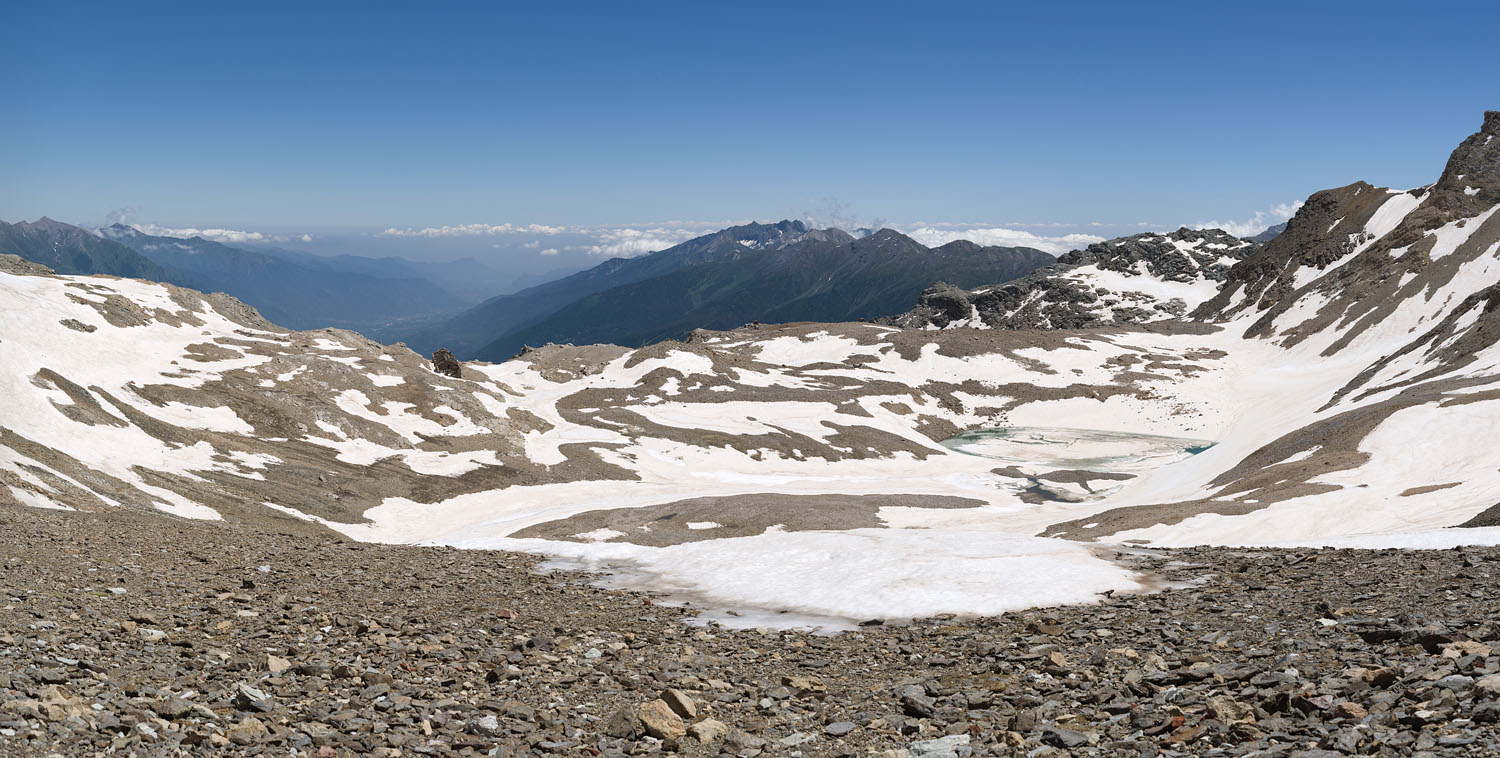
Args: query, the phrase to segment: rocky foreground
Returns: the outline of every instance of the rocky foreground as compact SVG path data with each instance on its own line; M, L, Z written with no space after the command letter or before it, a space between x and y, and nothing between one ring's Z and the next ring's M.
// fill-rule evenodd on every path
M1182 587L1148 595L1103 598L1098 606L1047 609L982 619L927 619L907 625L871 625L837 636L688 626L690 611L655 604L647 596L592 587L581 574L536 574L534 558L512 554L369 545L120 513L86 514L3 507L0 514L0 747L2 755L646 755L962 756L967 755L1500 755L1500 548L1433 552L1195 549L1122 556Z

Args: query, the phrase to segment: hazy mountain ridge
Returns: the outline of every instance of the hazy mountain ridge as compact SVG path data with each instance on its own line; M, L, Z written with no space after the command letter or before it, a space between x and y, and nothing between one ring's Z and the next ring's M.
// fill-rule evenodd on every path
M364 259L353 256L325 259L289 251L274 251L232 246L198 237L186 238L155 236L118 224L95 231L45 218L33 223L0 224L0 253L11 253L66 274L104 274L164 282L199 290L227 292L254 305L274 321L296 328L336 327L356 329L371 336L384 337L398 324L454 312L470 303L426 279L409 274L425 271L448 271L456 279L475 271L478 262L423 264L394 259Z
M415 278L395 279L372 276L328 267L313 267L275 255L226 245L198 237L186 239L148 235L119 224L100 230L102 235L128 246L169 269L194 275L200 288L226 292L254 305L270 320L297 329L331 326L379 334L391 321L458 307L453 295L427 280Z
M549 343L609 343L635 347L662 339L681 338L694 329L724 329L755 321L774 323L797 321L853 321L888 315L905 307L926 283L940 278L972 283L1017 277L1054 260L1051 255L1029 248L982 247L962 240L932 250L896 231L885 229L858 239L838 229L805 231L793 240L774 242L749 251L729 249L715 261L684 266L667 274L619 286L580 299L545 319L495 340L477 352L477 358L502 361L525 346Z
M784 221L777 224L754 223L732 227L693 239L661 251L632 258L613 258L590 268L510 294L496 296L444 322L401 335L400 339L424 354L444 346L462 357L472 357L498 338L540 321L581 298L616 287L663 275L684 267L714 262L736 254L766 249L799 238L809 230L799 221Z
M514 285L514 280L510 275L496 270L472 257L439 262L415 261L395 256L373 257L346 254L332 255L320 255L276 247L246 246L251 250L286 259L299 265L314 269L363 275L380 279L425 280L454 295L466 308Z

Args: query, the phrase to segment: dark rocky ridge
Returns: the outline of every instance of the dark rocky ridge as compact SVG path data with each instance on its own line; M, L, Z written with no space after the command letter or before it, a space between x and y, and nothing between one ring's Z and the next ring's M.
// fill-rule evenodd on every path
M1218 295L1195 311L1193 318L1222 321L1252 309L1264 312L1245 333L1251 337L1265 337L1277 332L1276 319L1303 297L1317 292L1330 297L1316 318L1302 325L1283 326L1286 345L1296 343L1336 322L1355 325L1331 349L1336 352L1371 324L1377 323L1399 302L1447 283L1457 272L1458 265L1484 251L1500 224L1493 216L1464 249L1435 262L1429 255L1437 241L1432 232L1445 225L1476 217L1500 204L1500 112L1486 111L1481 130L1465 139L1452 153L1437 183L1401 194L1361 182L1314 194L1289 222L1286 231L1234 266ZM1378 240L1369 240L1363 229L1382 205L1403 194L1417 195L1421 201L1387 234ZM1319 278L1299 288L1295 283L1300 268L1320 269L1357 251L1358 255L1331 275ZM1416 277L1401 285L1406 273Z

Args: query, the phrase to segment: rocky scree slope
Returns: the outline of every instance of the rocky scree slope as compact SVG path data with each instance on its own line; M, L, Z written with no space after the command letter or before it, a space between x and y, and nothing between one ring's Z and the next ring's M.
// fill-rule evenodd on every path
M163 530L159 518L119 511L84 514L0 507L0 754L20 756L115 754L230 755L598 755L1038 756L1495 755L1500 749L1500 629L1494 618L1500 550L1485 547L1441 552L1194 549L1134 552L1123 559L1191 587L1105 598L1099 604L974 619L928 619L905 625L870 624L840 636L687 626L690 611L587 585L587 576L536 572L532 558L514 554L354 543L198 522Z

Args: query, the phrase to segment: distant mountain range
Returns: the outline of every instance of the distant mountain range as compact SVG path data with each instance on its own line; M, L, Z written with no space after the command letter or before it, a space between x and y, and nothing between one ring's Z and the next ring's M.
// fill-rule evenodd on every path
M667 338L681 338L694 328L723 329L754 321L850 321L891 315L907 309L924 287L937 279L971 284L1012 279L1055 260L1051 255L1031 248L984 247L963 240L932 249L887 228L859 238L838 229L811 230L799 221L784 221L774 224L751 224L724 229L642 257L606 261L596 267L510 295L496 297L448 321L405 335L404 340L421 353L445 346L463 358L502 361L526 346L549 343L612 343L632 347Z
M1214 229L1141 234L1098 243L1057 258L1032 248L984 246L959 240L932 249L895 230L812 229L799 221L733 226L645 256L610 259L589 269L476 303L480 294L495 292L503 275L470 258L441 264L348 255L329 257L270 247L242 248L205 239L155 236L119 223L96 232L45 218L33 223L0 224L0 253L13 253L66 274L107 274L167 282L200 290L226 292L257 308L268 320L297 329L341 326L386 343L402 341L423 355L445 347L464 360L504 361L530 345L611 343L628 348L685 336L695 329L722 330L748 323L879 321L905 327L1074 328L1181 318L1214 295L1231 266L1286 229L1283 223L1248 241Z
M119 223L96 232L43 217L36 222L0 223L0 252L14 254L66 274L103 274L165 282L200 290L226 292L250 304L272 321L298 330L333 326L350 329L377 339L388 338L394 329L410 330L416 322L461 311L492 291L501 275L472 259L443 263L420 263L397 258L323 257L287 250L234 247L199 237L181 238L150 235Z
M1267 242L1275 238L1285 231L1289 222L1282 222L1271 226L1265 230L1255 235L1248 238L1251 242Z

